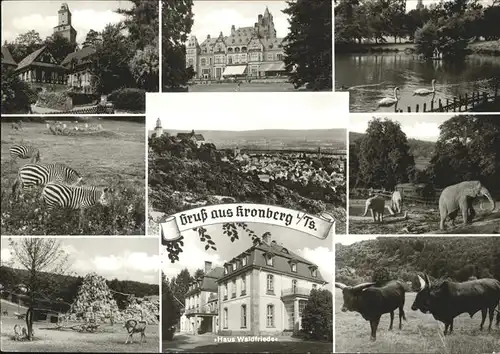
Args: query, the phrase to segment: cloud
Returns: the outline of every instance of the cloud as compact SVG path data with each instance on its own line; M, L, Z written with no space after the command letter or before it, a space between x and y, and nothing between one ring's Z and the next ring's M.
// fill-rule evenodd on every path
M440 131L438 123L431 123L419 122L414 125L403 127L403 129L407 135L409 137L426 140L431 140L435 141L439 137Z
M9 248L2 248L1 251L1 263L4 264L8 264L12 259L13 258L11 252L12 250Z
M333 281L333 272L334 254L332 250L326 247L321 246L314 249L311 249L307 247L296 252L304 258L317 265L324 279L330 283Z
M15 16L6 24L2 26L2 34L3 40L11 41L15 40L18 35L34 30L38 32L43 41L48 36L52 36L54 26L58 25L58 18L56 15L44 16L37 14L32 14L21 16ZM112 10L98 11L90 9L84 9L82 10L74 10L72 13L72 25L77 31L77 41L80 45L84 41L86 36L90 29L100 32L104 29L106 25L110 23L115 24L124 19L123 15L116 13ZM5 27L10 28L4 30Z

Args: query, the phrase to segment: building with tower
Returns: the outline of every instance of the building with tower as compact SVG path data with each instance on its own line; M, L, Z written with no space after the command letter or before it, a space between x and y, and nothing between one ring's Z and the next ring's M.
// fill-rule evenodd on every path
M164 134L163 129L161 124L161 120L159 117L156 122L156 126L155 127L154 132L151 137L153 138L157 137L161 137Z
M229 35L225 36L221 30L218 36L212 37L209 33L204 41L199 43L196 36L190 36L186 46L186 67L193 67L195 73L195 79L216 80L231 78L258 78L282 75L286 73L284 61L284 39L278 37L274 24L273 16L266 7L264 14L259 14L254 26L236 28L233 24Z
M59 34L68 39L69 43L76 43L77 32L72 25L72 15L68 5L65 3L63 3L60 8L58 12L58 25L54 27L54 34Z

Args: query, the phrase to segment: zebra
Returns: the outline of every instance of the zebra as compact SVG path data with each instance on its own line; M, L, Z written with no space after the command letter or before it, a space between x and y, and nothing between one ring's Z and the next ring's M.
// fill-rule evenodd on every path
M59 183L50 182L44 186L41 197L47 205L49 209L64 208L80 211L79 226L80 229L85 209L89 208L97 204L105 206L109 205L111 189L107 187L101 188L93 186L70 186Z
M18 172L18 175L12 187L12 193L17 200L20 190L19 185L23 191L29 188L36 186L43 186L50 182L56 182L65 183L71 185L76 185L82 181L82 177L72 168L63 164L56 163L54 164L27 164L21 167Z
M40 161L41 160L40 153L38 149L30 145L18 144L16 144L9 148L11 158L11 162L14 163L16 162L17 158L26 159L31 159L30 162L35 162L36 163Z

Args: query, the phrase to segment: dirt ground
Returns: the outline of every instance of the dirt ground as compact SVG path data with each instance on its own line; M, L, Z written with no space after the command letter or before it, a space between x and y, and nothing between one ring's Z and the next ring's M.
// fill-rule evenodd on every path
M458 215L454 228L448 219L446 225L447 229L443 231L439 230L439 224L440 220L438 208L420 205L410 204L403 205L403 213L408 210L408 219L404 219L403 215L391 216L386 209L384 216L384 221L382 224L374 223L370 213L365 217L361 216L364 212L364 206L365 200L349 199L349 233L352 234L450 234L500 234L500 211L498 206L493 213L486 210L480 210L479 204L473 206L477 214L471 224L463 226L461 216ZM485 203L483 207L488 208L488 203ZM495 202L500 206L500 201Z
M444 325L434 319L431 315L411 310L411 306L415 298L416 293L407 293L404 308L407 320L402 322L402 330L398 329L399 322L397 310L395 314L394 326L392 331L388 331L390 320L389 314L383 314L377 332L377 338L375 342L370 341L370 327L369 322L364 320L358 312L341 312L343 301L342 290L336 289L334 294L335 298L335 327L336 331L335 346L337 352L347 353L351 352L372 353L417 353L470 354L491 353L500 349L500 329L493 324L491 332L487 332L488 318L485 323L485 329L481 332L479 328L481 317L480 313L476 313L471 320L468 314L463 314L455 318L453 335L443 336Z
M25 326L25 320L16 319L10 310L8 316L2 315L1 320L1 333L0 342L2 352L117 352L121 353L126 352L159 352L159 325L149 325L146 330L146 340L141 344L139 343L140 335L134 334L134 343L124 344L127 334L121 323L117 323L113 326L106 324L101 325L95 333L77 332L70 329L62 331L54 329L56 325L48 322L35 322L34 327L35 336L33 341L14 341L14 324Z

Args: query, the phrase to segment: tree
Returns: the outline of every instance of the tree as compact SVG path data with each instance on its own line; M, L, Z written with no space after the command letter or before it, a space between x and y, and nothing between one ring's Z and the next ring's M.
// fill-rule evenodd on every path
M29 113L32 99L31 99L35 94L27 83L21 80L15 71L2 68L1 73L2 86L1 87L1 101L2 105L1 110L2 114Z
M94 46L94 47L101 43L102 40L101 35L100 33L92 29L90 29L86 36L85 40L83 44L85 45Z
M350 143L349 148L349 173L350 177L349 184L349 188L354 188L358 185L359 179L359 175L360 169L359 164L360 142L360 140Z
M17 241L9 239L9 244L12 251L13 260L29 272L29 277L27 283L27 294L29 298L29 307L26 314L27 334L29 340L33 340L33 318L36 299L34 298L41 295L41 277L43 272L45 276L52 275L63 274L67 267L67 254L62 250L60 241L56 239L44 238L24 238Z
M332 4L331 0L319 0L314 2L303 0L298 0L294 2L288 1L288 7L282 12L289 15L290 33L284 38L285 46L284 44L285 56L284 61L286 66L286 70L290 73L290 79L296 89L305 86L306 89L314 91L332 90Z
M130 70L138 86L143 89L149 92L157 92L159 85L159 65L158 48L153 46L148 45L142 50L138 49L129 64Z
M47 37L43 44L47 46L48 53L49 51L59 65L62 61L66 58L68 54L74 52L77 46L76 43L70 43L68 39L59 33L56 33L51 36Z
M102 32L102 43L97 44L95 58L96 63L95 74L99 78L98 85L98 91L107 94L116 89L124 87L135 87L135 81L129 68L129 63L133 54L128 39L122 33L123 28L121 24L108 24Z
M142 50L147 46L154 46L158 51L159 23L159 5L157 1L131 0L133 6L129 9L118 9L116 12L126 16L123 22L129 33L129 39L133 44L136 50Z
M302 330L309 335L312 339L333 341L333 318L332 297L332 293L326 289L312 289L308 300L302 314Z
M34 30L31 30L23 34L18 35L14 42L8 43L6 44L14 60L18 63L27 56L33 52L38 49L43 45L43 41L40 37L39 33Z
M194 75L194 71L192 67L186 68L185 56L186 52L185 43L193 25L192 0L162 0L162 9L163 13L162 20L162 90L165 91L178 91L181 87L185 86Z
M376 283L379 287L391 280L391 275L389 271L386 267L379 267L374 270L374 271L372 275L372 281Z
M365 187L369 187L378 188L382 187L392 190L396 184L408 182L408 172L415 164L413 156L409 152L409 147L406 135L402 131L399 123L387 119L383 120L375 118L369 122L367 130L361 141L359 156L359 165L361 178Z

